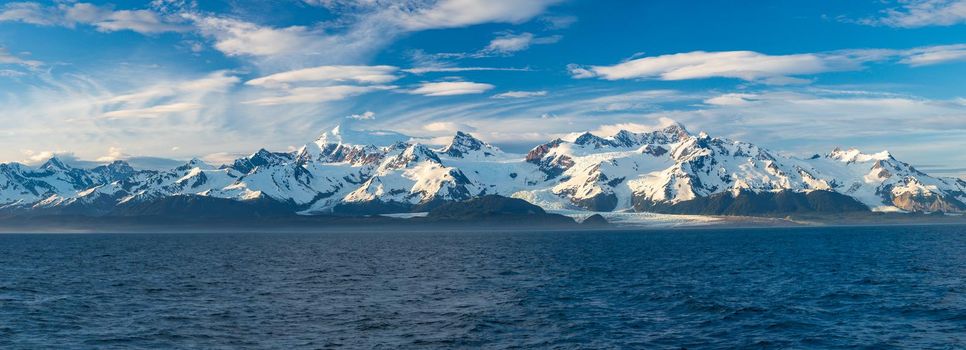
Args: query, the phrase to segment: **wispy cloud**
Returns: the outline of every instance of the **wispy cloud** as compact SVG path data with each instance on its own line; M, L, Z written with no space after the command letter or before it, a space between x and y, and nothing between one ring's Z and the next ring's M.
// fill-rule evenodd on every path
M267 97L254 98L244 103L261 106L270 106L288 104L318 103L342 100L349 97L356 96L370 92L395 89L396 86L383 84L394 81L400 78L396 73L399 68L392 66L321 66L312 68L300 69L278 73L248 81L245 85L260 87L268 89Z
M496 35L486 46L476 51L470 52L453 52L428 54L419 50L415 51L417 58L424 66L435 67L447 67L453 65L452 60L469 59L475 59L495 57L506 57L511 56L518 52L524 51L535 45L540 45L553 44L558 42L563 38L561 35L539 36L526 32L517 34L510 32L503 32Z
M578 19L576 16L568 15L555 15L551 16L544 16L538 19L546 25L546 29L551 30L555 30L564 29L569 27L578 21Z
M420 30L462 27L490 22L505 23L522 23L544 12L549 6L561 2L561 0L530 0L526 1L510 0L441 0L428 7L418 7L414 9L410 6L399 6L389 11L387 15L400 25L404 29L413 31Z
M522 23L542 14L547 8L561 0L535 0L527 1L505 0L451 0L429 1L414 0L401 2L371 1L311 0L304 3L328 8L341 17L311 26L270 27L223 16L190 12L181 15L192 21L202 35L214 41L214 47L229 56L250 57L264 67L275 68L279 67L290 68L315 64L340 64L363 61L398 37L407 33L432 29L455 28L487 23Z
M346 117L347 119L360 120L371 120L375 119L375 113L371 111L366 111L366 112L359 114L353 114Z
M435 122L426 124L423 128L425 130L435 134L451 134L457 131L462 131L467 132L476 131L477 128L465 123L445 122Z
M756 97L754 94L740 93L728 93L716 96L704 100L704 104L719 106L744 106L754 102Z
M734 51L712 52L699 51L646 57L631 59L611 66L582 66L574 64L567 67L574 78L598 78L606 80L641 79L664 80L680 80L714 78L731 78L776 85L784 85L809 82L796 76L842 71L851 71L864 69L866 63L894 60L912 66L920 66L954 61L963 59L965 44L923 47L904 50L882 49L861 49L785 55L771 55L750 51Z
M210 14L186 13L183 16L191 20L200 35L212 41L215 49L226 55L250 60L264 70L273 71L299 69L309 66L340 64L349 64L365 60L394 39L398 34L384 24L369 20L354 23L337 33L331 33L320 27L295 26L273 27Z
M901 6L883 10L879 16L861 19L855 22L868 25L907 28L913 28L929 26L947 26L966 23L966 0L906 0L900 2Z
M345 82L368 83L386 83L394 81L400 78L395 73L399 69L396 67L383 65L381 66L322 66L295 70L278 73L250 80L245 85L264 86L268 86L294 83L315 82Z
M448 96L472 94L481 94L494 88L492 84L458 81L460 82L429 82L423 83L418 87L408 92L414 94L428 96Z
M962 61L966 60L966 44L960 44L956 45L947 45L926 47L908 50L904 54L905 57L899 62L913 66L922 66L938 64L950 62Z
M463 67L441 66L429 66L425 67L419 67L404 69L401 71L414 74L437 73L452 73L456 72L479 71L533 71L529 68L495 67Z
M522 98L527 98L547 96L548 92L544 90L539 91L510 91L498 94L492 96L492 98L499 99Z
M194 103L180 102L176 103L159 105L144 108L126 109L107 112L102 115L103 118L111 119L132 118L153 118L186 112L199 110L203 108L202 104Z
M144 109L144 106L158 103L183 102L187 100L195 100L205 95L215 93L224 93L239 82L239 78L226 71L217 71L200 78L174 82L168 81L158 83L121 94L113 95L98 102L106 106L137 106Z
M354 85L333 85L333 86L288 88L281 90L277 96L263 97L245 101L243 103L252 105L263 106L272 106L290 104L318 103L342 100L351 97L375 91L396 89L396 86L384 85L352 86Z
M586 67L574 65L570 66L571 74L576 78L591 78L596 77L607 80L636 79L680 80L718 77L735 78L750 81L765 81L792 76L846 70L853 70L861 67L857 61L841 55L827 56L813 54L769 55L751 51L736 51L714 52L695 51L691 52L656 56L634 59L610 66L592 66Z
M175 16L167 16L149 9L125 10L114 10L112 6L100 6L88 3L61 3L54 6L45 6L35 2L17 2L7 4L0 8L0 22L7 21L13 21L46 26L60 26L72 28L79 24L94 26L98 31L107 32L123 31L128 30L144 34L153 34L165 32L184 32L191 29L182 18Z
M30 68L37 68L44 64L40 61L34 60L30 60L21 58L10 53L6 48L0 47L0 64L10 64L24 66Z
M521 33L519 34L507 33L494 38L483 50L479 51L479 55L507 55L528 49L531 45L546 44L552 44L561 40L562 36L557 35L542 37L538 37L531 33Z

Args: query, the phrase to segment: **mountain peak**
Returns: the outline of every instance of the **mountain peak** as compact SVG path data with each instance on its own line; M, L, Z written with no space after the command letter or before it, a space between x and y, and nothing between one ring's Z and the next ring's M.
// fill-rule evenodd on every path
M647 144L667 144L677 142L692 135L687 131L683 125L672 120L664 118L659 126L651 131L643 132L636 132L622 129L612 136L608 138L613 140L615 145L623 147L637 147Z
M249 158L264 157L269 157L272 153L264 148L260 148L260 149L252 154Z
M590 132L584 132L578 136L574 139L573 143L579 145L591 145L597 148L610 145L612 144L609 141Z
M684 138L690 136L690 132L686 129L684 125L673 120L667 119L665 123L662 124L663 128L661 130L662 133L675 136L678 138Z
M118 160L111 161L111 162L105 165L109 166L129 166L131 165L127 162L123 160L118 159Z
M408 167L412 164L424 161L429 161L439 164L441 161L436 154L436 153L424 145L417 143L412 143L399 154L383 163L382 168L387 169L396 169Z
M64 163L56 156L53 156L41 165L41 168L45 169L58 170L66 170L70 168L69 166Z
M855 148L850 148L846 150L842 150L840 147L836 147L833 151L826 155L827 158L848 163L857 162L863 162L894 159L890 152L886 150L876 153L870 154L866 154Z
M122 160L115 160L109 163L99 166L114 172L134 172L134 168L127 162Z
M499 150L499 149L491 145L476 138L470 134L462 131L457 131L450 144L440 150L441 153L456 158L463 158L471 154L477 154L482 157L487 157L495 155Z
M194 168L209 169L213 168L213 167L201 159L196 157L194 157L187 162L186 165L191 167Z

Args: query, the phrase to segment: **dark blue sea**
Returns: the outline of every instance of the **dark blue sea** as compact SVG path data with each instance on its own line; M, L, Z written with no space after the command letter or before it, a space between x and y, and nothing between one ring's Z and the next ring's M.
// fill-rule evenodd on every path
M966 348L966 226L911 226L907 227L868 227L595 232L310 233L288 234L60 234L0 235L0 349L193 348L205 349L426 348L765 348Z

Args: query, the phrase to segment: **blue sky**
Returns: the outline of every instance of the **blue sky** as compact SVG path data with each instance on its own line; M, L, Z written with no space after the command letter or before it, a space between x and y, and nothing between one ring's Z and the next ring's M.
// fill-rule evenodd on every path
M692 130L753 142L794 155L829 152L835 146L859 148L868 152L889 149L896 157L937 175L966 175L966 9L963 0L847 1L699 1L475 0L244 0L195 2L190 0L84 2L67 0L0 3L0 124L0 161L37 162L53 154L76 160L93 160L202 157L216 163L263 147L283 151L311 141L320 132L340 122L361 129L392 129L438 144L459 128L515 152L570 132L588 130L644 129L672 118Z

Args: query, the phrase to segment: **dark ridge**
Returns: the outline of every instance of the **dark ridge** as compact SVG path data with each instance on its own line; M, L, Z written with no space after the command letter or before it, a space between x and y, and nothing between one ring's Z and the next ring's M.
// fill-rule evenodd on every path
M786 190L775 192L760 192L742 191L736 196L729 192L719 193L686 201L670 204L635 200L634 206L636 210L661 213L678 214L745 216L762 216L807 213L821 213L868 212L869 208L851 197L830 191L817 190L806 193Z
M373 215L399 213L422 212L429 211L448 202L437 198L428 202L415 204L398 202L377 200L365 202L344 202L336 205L333 209L333 214L340 215Z
M565 225L574 223L573 219L562 215L548 213L541 208L522 199L510 198L497 195L487 195L464 201L446 203L432 209L423 221L449 221L497 223L503 225L522 225L526 226L541 225Z
M166 197L151 201L120 205L108 214L108 216L129 216L193 218L237 218L294 216L296 209L294 205L267 198L262 198L244 201L195 195L179 195Z
M598 214L594 214L580 222L581 225L594 226L602 226L609 225L609 222L602 215Z

